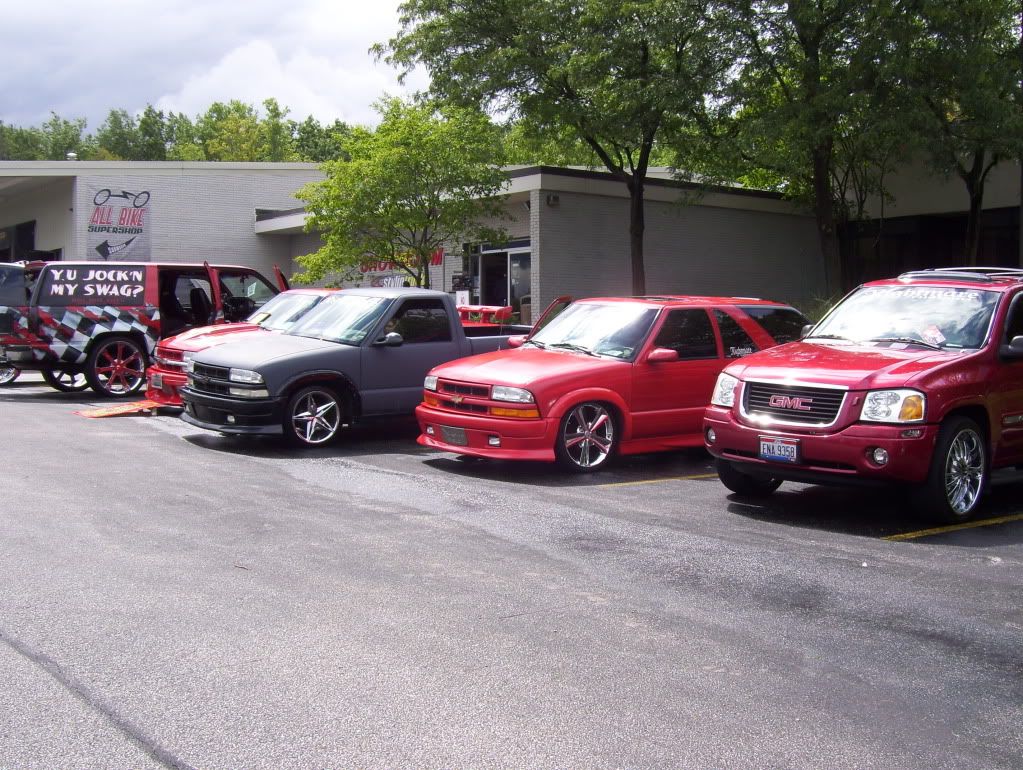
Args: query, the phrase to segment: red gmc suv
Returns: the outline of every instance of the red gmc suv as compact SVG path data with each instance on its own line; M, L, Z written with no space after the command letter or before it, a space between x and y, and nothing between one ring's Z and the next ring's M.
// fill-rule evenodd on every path
M967 520L978 507L992 469L1023 464L1023 270L996 268L953 268L906 273L897 279L868 283L853 291L799 341L749 356L726 367L719 376L703 423L706 447L716 458L720 479L731 491L745 495L771 494L783 480L828 484L895 484L912 486L918 507L942 521Z

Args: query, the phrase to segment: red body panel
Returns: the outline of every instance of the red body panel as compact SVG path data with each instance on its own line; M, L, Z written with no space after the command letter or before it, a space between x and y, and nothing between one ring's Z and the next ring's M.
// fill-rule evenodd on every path
M415 412L421 428L420 444L467 455L493 458L553 461L555 441L563 415L581 402L594 401L613 405L620 421L620 455L702 445L701 422L716 376L726 364L719 333L714 323L718 355L705 359L652 362L646 360L667 314L661 311L632 361L560 350L523 347L474 356L445 364L430 371L440 379L439 392L424 391L439 404L422 403ZM699 297L659 297L655 298L603 298L581 302L640 303L658 309L693 309L718 310L732 317L761 348L774 345L774 339L735 305L785 306L760 300ZM523 418L494 416L490 410L514 405L489 399L491 386L508 386L530 390L540 417ZM466 445L453 444L443 440L441 427L464 429ZM500 447L489 444L491 436L500 439Z

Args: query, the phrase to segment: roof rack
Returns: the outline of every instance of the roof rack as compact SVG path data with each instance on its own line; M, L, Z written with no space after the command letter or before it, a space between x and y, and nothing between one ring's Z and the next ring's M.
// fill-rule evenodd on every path
M898 279L910 279L941 278L957 280L964 280L987 283L999 279L1023 279L1023 268L996 267L982 266L963 266L965 267L937 268L912 271L901 274Z

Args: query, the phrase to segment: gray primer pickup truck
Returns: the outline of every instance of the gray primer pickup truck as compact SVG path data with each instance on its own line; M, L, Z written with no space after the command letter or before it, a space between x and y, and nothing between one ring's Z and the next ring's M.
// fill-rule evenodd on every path
M347 289L327 298L286 333L224 344L199 353L191 363L187 386L181 389L185 422L213 431L237 434L283 434L294 444L310 446L327 444L338 436L343 426L364 418L411 414L421 400L423 378L432 367L447 361L504 347L510 335L527 333L530 327L485 325L464 329L452 297L444 292L411 288Z

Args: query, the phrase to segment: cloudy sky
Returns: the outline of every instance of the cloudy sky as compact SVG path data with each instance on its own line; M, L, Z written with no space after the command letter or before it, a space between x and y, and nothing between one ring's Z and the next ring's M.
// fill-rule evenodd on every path
M3 8L4 64L0 71L0 120L10 125L39 126L53 111L64 118L87 118L87 132L95 132L112 108L122 108L136 114L148 103L166 111L182 112L193 118L214 102L235 99L258 106L270 96L291 110L289 117L300 120L310 114L323 123L339 118L350 123L375 123L372 103L386 93L396 95L427 86L427 79L419 73L403 87L398 85L396 70L370 56L368 48L393 36L398 29L397 0L251 0L230 3L216 0L111 0L105 3L76 0L0 1Z

